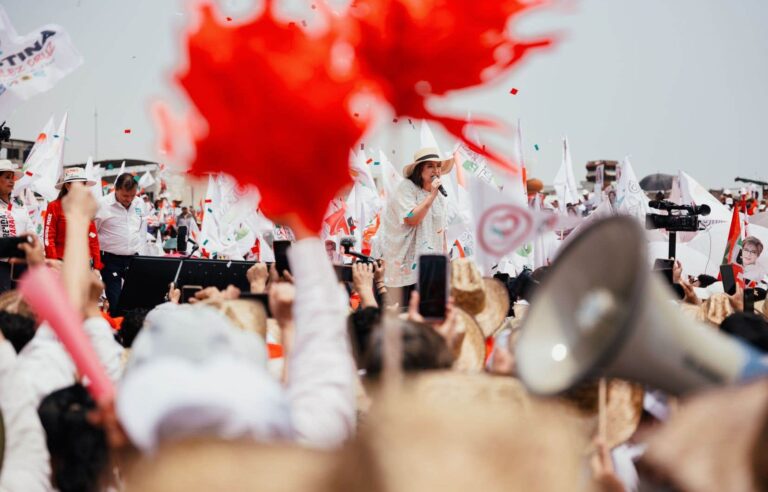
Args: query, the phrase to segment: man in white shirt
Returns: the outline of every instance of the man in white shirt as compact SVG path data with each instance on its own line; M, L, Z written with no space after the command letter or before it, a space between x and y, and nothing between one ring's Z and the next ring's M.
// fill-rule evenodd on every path
M15 183L22 173L10 160L0 160L0 238L15 237L34 230L27 210L19 198L11 198ZM0 263L0 293L11 290L10 265L5 258Z
M146 224L144 220L144 206L141 199L137 197L138 185L131 174L122 174L116 179L114 192L102 198L99 207L95 220L96 227L102 252L102 278L105 285L105 291L110 307L110 313L114 316L117 312L121 289L130 261L131 257L139 253L143 240L146 234Z

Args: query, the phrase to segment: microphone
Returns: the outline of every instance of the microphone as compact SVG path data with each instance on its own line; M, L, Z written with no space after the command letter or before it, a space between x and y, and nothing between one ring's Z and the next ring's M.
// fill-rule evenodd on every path
M442 184L438 187L439 192L445 197L447 197L447 193L445 189ZM439 178L434 178L433 180L434 182L434 179L438 179Z

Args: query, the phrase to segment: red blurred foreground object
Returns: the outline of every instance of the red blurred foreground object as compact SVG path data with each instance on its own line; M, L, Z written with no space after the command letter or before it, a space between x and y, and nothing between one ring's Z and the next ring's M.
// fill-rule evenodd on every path
M383 96L393 107L397 115L436 121L477 152L490 155L462 136L466 121L434 114L425 107L428 96L443 96L452 91L477 86L503 74L533 49L548 46L552 41L546 38L522 43L506 30L508 20L542 3L517 0L478 1L474 0L357 0L350 12L355 28L354 43L363 75L374 82ZM474 125L491 123L474 121Z
M252 184L258 187L261 197L260 208L265 215L274 219L295 213L308 229L319 232L327 205L339 190L349 182L348 161L349 152L365 131L367 119L351 117L348 106L360 76L349 67L343 69L332 65L331 51L336 41L333 30L321 35L309 35L293 23L282 23L273 17L272 1L268 0L264 13L253 21L235 26L225 25L219 21L211 4L199 5L200 24L186 39L189 64L177 78L207 125L207 130L195 134L196 155L189 173L200 175L211 172L225 172L236 178L241 185Z

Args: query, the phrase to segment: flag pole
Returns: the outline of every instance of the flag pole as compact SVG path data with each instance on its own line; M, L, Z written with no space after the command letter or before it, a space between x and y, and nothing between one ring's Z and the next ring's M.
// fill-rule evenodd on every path
M94 160L98 162L98 118L97 107L94 107Z

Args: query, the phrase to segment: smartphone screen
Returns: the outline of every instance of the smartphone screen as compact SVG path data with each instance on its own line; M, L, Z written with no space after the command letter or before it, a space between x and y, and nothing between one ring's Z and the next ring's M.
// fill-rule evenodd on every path
M448 298L448 291L449 287L448 280L448 257L445 255L423 255L419 257L418 268L418 290L420 298L419 309L420 314L427 320L441 320L445 318L446 314L446 305Z
M668 284L672 285L673 281L673 272L674 260L668 259L655 259L653 270L658 272L662 274L667 280Z
M203 287L199 285L186 285L181 287L181 297L180 302L187 303L190 298L194 297L197 292L203 289Z
M239 299L251 301L259 303L262 305L265 311L268 318L273 317L269 308L269 299L268 294L264 293L259 293L241 292Z
M736 291L736 284L734 274L733 266L729 264L725 264L720 266L721 277L722 279L724 292L732 296Z
M275 240L273 244L273 249L275 257L275 266L279 275L282 277L285 271L290 272L290 268L287 255L287 252L291 245L291 241L285 240Z
M10 266L11 269L10 274L10 279L15 282L19 280L24 272L28 269L26 264L13 264L13 262Z
M754 305L756 296L754 288L748 288L744 290L744 312L749 313L754 313Z
M334 265L334 269L338 280L342 282L353 282L352 273L352 265Z

